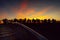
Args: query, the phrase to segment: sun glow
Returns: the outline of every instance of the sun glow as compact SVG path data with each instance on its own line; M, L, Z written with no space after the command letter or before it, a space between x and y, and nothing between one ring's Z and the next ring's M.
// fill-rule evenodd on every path
M45 16L41 16L41 14L44 14L53 7L49 6L37 12L33 7L33 9L29 8L31 9L27 8L27 2L24 1L20 6L22 6L20 8L22 9L19 9L16 13L16 18L18 19L22 18L21 19L27 18L25 19L32 19L35 18L33 19L39 18L37 19L42 19L47 18ZM36 12L36 13L35 14L35 12Z
M41 16L41 14L45 14L51 7L47 7L49 8L46 8L36 13L33 12L36 12L35 9L28 9L24 11L26 12L20 11L22 10L17 11L17 15L15 16L19 19L20 18L24 19L22 18L30 18L28 19L36 18L34 19L39 18L40 19L49 18L45 16Z

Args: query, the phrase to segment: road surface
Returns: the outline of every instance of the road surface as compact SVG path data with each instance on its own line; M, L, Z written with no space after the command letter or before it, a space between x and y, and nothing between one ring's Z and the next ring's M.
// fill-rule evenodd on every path
M4 24L0 25L0 40L49 40L43 36L32 29L27 26L26 26L23 24L15 22L7 24Z

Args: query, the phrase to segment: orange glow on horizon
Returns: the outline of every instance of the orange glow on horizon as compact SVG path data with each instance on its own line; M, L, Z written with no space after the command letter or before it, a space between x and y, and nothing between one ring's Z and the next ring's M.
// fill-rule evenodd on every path
M27 19L31 19L36 18L43 19L47 18L48 19L50 17L42 16L40 15L45 13L50 9L52 8L50 6L46 8L41 10L42 11L38 11L37 13L34 14L34 12L36 12L35 9L28 9L24 11L26 12L22 12L21 9L18 11L16 16L18 20L19 19L22 18L22 19L26 18Z
M1 18L6 18L8 16L7 12L2 12L5 14L1 14L0 17Z
M43 14L47 12L51 7L50 5L49 7L42 9L43 10L36 12L38 13L34 13L37 11L33 8L34 9L28 9L27 6L27 1L23 1L25 2L22 2L20 9L16 12L16 18L18 19L23 18L21 19L25 18L29 19L28 18L39 18L41 14ZM27 10L26 11L26 9L27 9ZM39 17L37 17L37 16L38 16Z
M0 24L3 24L3 21L0 20Z
M15 18L20 19L21 18L22 19L26 18L27 19L34 19L32 18L37 19L37 18L40 19L51 19L52 18L50 14L50 16L48 15L42 15L48 12L48 11L54 7L50 6L46 7L43 9L38 11L38 12L33 8L27 8L27 0L24 0L24 3L23 1L19 8L17 11L15 7L11 7L12 11L14 12L16 17ZM10 16L6 13L8 12L4 12L4 14L0 15L0 18L8 18L9 20L8 16ZM9 18L14 18L13 16Z

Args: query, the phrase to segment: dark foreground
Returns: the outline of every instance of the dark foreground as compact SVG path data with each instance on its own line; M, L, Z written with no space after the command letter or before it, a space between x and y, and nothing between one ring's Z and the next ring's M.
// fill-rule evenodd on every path
M20 25L16 24L12 23L14 24L10 23L7 23L9 24L1 24L0 27L0 40L47 40L47 39L43 37L45 36L41 37L41 35L39 38L39 35L35 35L37 36L33 35L36 33L32 33L34 32L28 30L24 28ZM30 28L29 27L29 29L30 29Z
M55 22L57 23L41 23L43 24L39 23L25 23L25 25L26 25L33 29L39 33L43 35L47 38L49 39L47 40L60 40L60 22Z
M15 40L16 39L16 40L19 40L20 39L20 40L38 40L44 38L44 39L47 38L48 40L60 40L60 21L57 21L53 19L53 20L51 20L49 19L49 20L47 20L45 19L45 20L43 20L42 21L37 19L37 20L35 20L33 19L33 20L28 20L26 21L26 19L23 20L21 19L20 20L14 19L14 21L13 20L8 21L7 19L5 19L3 21L6 24L0 25L0 29L1 29L0 32L0 33L3 28L6 28L9 33L11 31L13 35L9 36L8 38L10 38L11 40ZM11 23L11 22L18 22L18 23L21 23L29 27L29 30L30 28L36 31L35 33L35 35L33 33L31 33L31 30L30 30L30 32L29 31L27 31L27 29L25 29L20 26L16 24L10 24L6 22L10 22ZM39 37L36 35L37 34L36 32L38 32L39 34L42 34L44 37L41 37L41 35ZM10 31L8 31L9 28ZM6 27L8 27L7 29ZM1 39L3 39L2 37ZM2 29L1 28L2 27ZM14 33L14 32L16 32ZM13 36L13 35L15 35ZM21 36L19 37L19 36ZM46 37L44 38L44 37ZM7 24L6 23L7 23ZM5 29L4 29L5 30Z

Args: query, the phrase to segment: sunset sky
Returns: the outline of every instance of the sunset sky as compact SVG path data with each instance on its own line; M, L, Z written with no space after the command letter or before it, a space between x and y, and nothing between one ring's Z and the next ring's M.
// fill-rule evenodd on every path
M7 18L8 19L12 19L17 18L18 19L23 18L21 19L25 18L29 19L27 18L31 19L33 18L46 19L53 19L60 20L60 1L58 0L0 0L0 19Z

